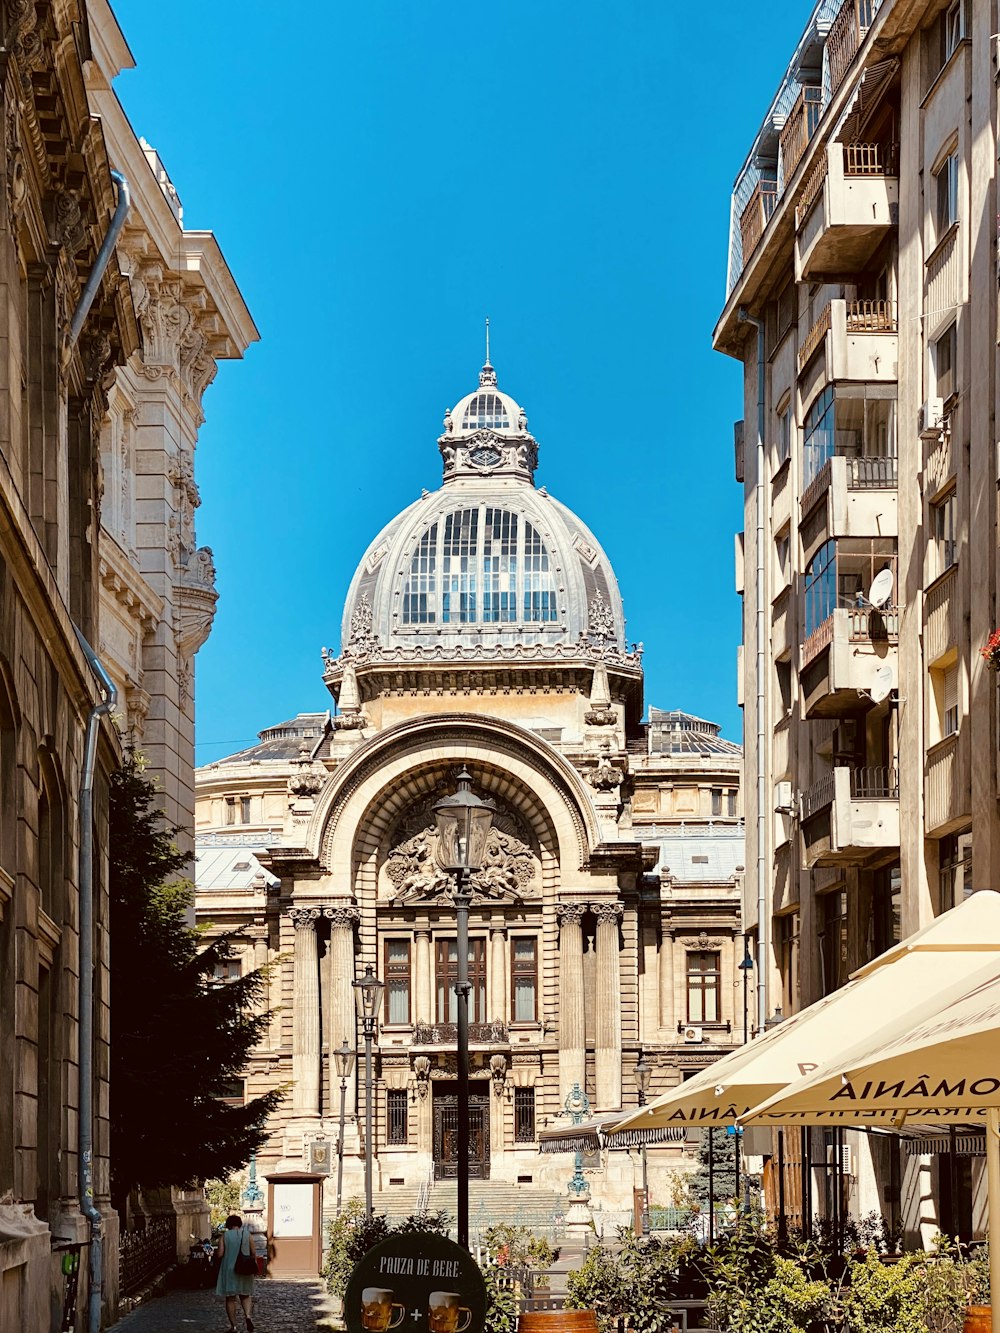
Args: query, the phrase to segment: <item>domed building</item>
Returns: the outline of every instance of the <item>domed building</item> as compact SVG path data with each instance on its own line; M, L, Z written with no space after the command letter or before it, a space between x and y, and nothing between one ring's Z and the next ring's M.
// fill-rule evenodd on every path
M271 1005L279 1009L240 1096L283 1081L292 1085L258 1169L266 1178L279 1268L310 1267L316 1252L281 1234L282 1217L313 1218L336 1209L341 1096L344 1108L342 1198L363 1194L365 1077L354 984L369 966L385 987L373 1049L373 1187L379 1208L411 1212L419 1197L453 1210L456 1159L457 943L453 877L437 867L433 808L466 769L474 791L494 805L483 868L471 876L469 968L471 1175L491 1186L471 1207L472 1229L497 1219L508 1187L533 1225L554 1225L565 1210L573 1155L539 1155L538 1130L566 1118L565 1101L578 1085L594 1112L637 1104L636 1062L652 1065L651 1097L744 1039L739 904L742 850L739 747L719 737L719 727L681 712L644 714L642 647L627 643L621 597L608 557L588 525L533 482L539 449L522 406L500 388L488 359L476 388L447 413L438 443L443 481L386 524L364 554L347 591L339 655L324 650L324 680L336 704L329 714L305 714L262 732L260 745L198 770L198 913L214 929L245 928L247 966L273 961ZM587 1169L592 1209L609 1225L631 1217L636 1166L631 1156L619 1152ZM666 1192L666 1172L681 1162L682 1142L650 1153L651 1193ZM346 1045L360 1060L345 1082L333 1054Z

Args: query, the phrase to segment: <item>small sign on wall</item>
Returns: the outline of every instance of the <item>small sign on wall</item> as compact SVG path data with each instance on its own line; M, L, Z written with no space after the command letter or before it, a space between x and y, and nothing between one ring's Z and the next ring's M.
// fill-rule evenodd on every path
M331 1145L327 1140L320 1139L312 1141L309 1145L309 1170L311 1174L325 1176L330 1174L331 1166Z
M361 1258L350 1279L344 1301L344 1317L348 1333L387 1333L396 1327L407 1333L483 1333L487 1296L479 1267L464 1248L436 1233L416 1232L391 1236Z

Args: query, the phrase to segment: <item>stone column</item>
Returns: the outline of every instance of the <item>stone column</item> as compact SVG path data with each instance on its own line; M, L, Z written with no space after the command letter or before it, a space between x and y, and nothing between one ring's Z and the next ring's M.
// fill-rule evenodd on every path
M321 914L320 907L293 907L289 913L295 927L293 986L293 1045L294 1115L320 1117L320 1001L317 935L315 925Z
M414 937L413 1019L415 1023L431 1023L433 1019L433 984L431 962L431 936L429 928L415 930Z
M506 929L502 922L493 922L490 927L490 957L488 1018L509 1024L513 1016L508 996L507 979L509 975L506 946Z
M585 1090L586 1054L582 920L587 904L575 902L555 905L560 928L559 979L560 1004L559 1021L559 1047L560 1101L571 1091L575 1083Z
M659 1026L667 1031L667 1039L672 1040L670 1035L676 1025L674 998L674 957L676 945L674 932L664 924L661 930L661 937L659 967L660 999Z
M354 932L361 915L358 908L348 905L326 910L331 922L331 987L328 1043L330 1088L328 1103L331 1112L339 1115L340 1095L340 1082L333 1053L346 1040L353 1051L357 1049L356 1005L353 986L355 966ZM356 1081L352 1076L347 1083L345 1113L352 1116L355 1111Z
M592 907L597 920L596 943L597 978L595 1003L596 1011L595 1052L596 1086L596 1109L613 1108L621 1106L622 1088L621 1066L622 1054L621 983L619 939L619 924L624 910L620 903L598 903Z

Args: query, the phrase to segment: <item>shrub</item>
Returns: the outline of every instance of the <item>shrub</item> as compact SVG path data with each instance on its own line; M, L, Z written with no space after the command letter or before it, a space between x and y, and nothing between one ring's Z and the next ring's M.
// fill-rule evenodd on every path
M848 1285L843 1292L844 1320L854 1333L926 1333L925 1312L926 1256L919 1254L905 1255L893 1264L884 1264L874 1249L869 1249L862 1258L854 1258L849 1267Z
M329 1223L327 1230L327 1246L322 1270L328 1292L343 1299L354 1267L364 1255L392 1233L432 1232L438 1234L447 1234L450 1218L444 1213L411 1215L392 1226L382 1213L366 1218L363 1202L355 1198L347 1202L339 1216Z
M550 1267L555 1258L555 1251L545 1238L534 1235L528 1227L504 1223L500 1223L485 1230L482 1237L483 1246L496 1256L498 1266L523 1267L542 1269Z

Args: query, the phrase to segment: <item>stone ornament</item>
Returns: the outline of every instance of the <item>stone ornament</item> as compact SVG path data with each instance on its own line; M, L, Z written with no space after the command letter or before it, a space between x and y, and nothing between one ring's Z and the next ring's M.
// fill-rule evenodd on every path
M419 1055L413 1058L413 1068L416 1079L416 1091L421 1100L425 1099L428 1092L431 1067L431 1062L429 1057L425 1055Z
M582 925L583 916L586 910L586 904L580 903L558 903L555 908L557 918L561 927Z
M362 594L352 614L348 648L361 647L366 649L379 642L373 630L373 608L366 592Z
M621 920L624 910L623 905L619 903L602 902L593 904L592 909L594 915L599 923L611 924L616 925Z
M504 1055L498 1053L490 1056L490 1070L494 1093L498 1098L502 1097L506 1080L507 1068L507 1062Z
M614 640L615 634L613 615L610 607L601 592L598 591L590 603L588 619L589 638L600 643L606 643Z
M585 774L586 781L597 791L608 792L612 791L620 785L626 775L624 769L613 764L609 752L602 753L596 766Z
M287 787L289 794L294 797L307 798L316 796L324 785L327 775L323 765L311 757L308 746L303 744L299 751L297 759L292 762L292 772L288 778Z

